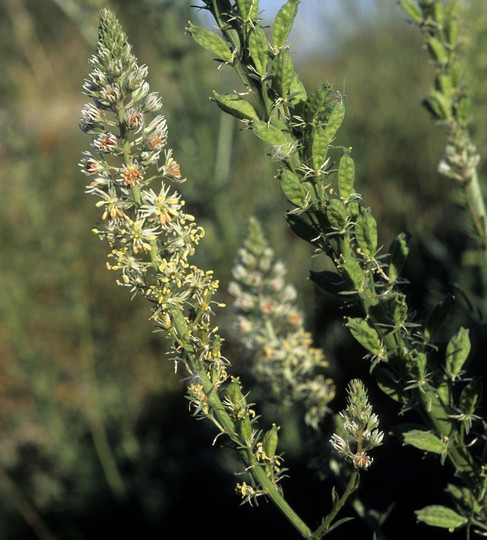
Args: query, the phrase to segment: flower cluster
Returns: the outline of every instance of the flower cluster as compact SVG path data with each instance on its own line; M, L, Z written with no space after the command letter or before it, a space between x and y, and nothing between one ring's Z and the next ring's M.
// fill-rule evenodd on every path
M274 254L265 239L258 223L254 218L250 224L249 234L239 253L239 258L234 267L233 272L234 281L230 282L229 291L235 298L234 305L236 313L236 332L245 352L245 356L251 363L251 369L258 382L267 390L268 396L281 403L298 403L304 406L306 413L305 419L307 424L317 429L319 423L328 410L327 405L334 396L334 387L332 381L323 375L323 370L327 365L322 350L312 347L312 336L303 329L303 316L293 303L296 297L296 289L285 282L285 268L281 261L274 262Z
M330 442L335 450L351 461L356 469L364 470L369 468L374 459L367 455L367 451L379 446L382 442L384 434L377 429L379 422L377 415L372 413L372 407L368 400L367 392L362 382L358 378L350 381L347 390L348 394L347 401L347 406L344 411L340 412L340 416L343 423L343 429L346 434L346 438L342 437L336 433L333 434Z
M280 461L276 453L278 429L274 426L265 433L254 428L256 414L243 396L237 378L226 384L228 362L221 353L222 340L211 325L212 306L219 305L212 299L219 286L211 271L206 272L189 263L190 259L204 234L192 215L186 213L181 195L171 186L171 182L182 182L180 167L167 147L168 130L165 119L161 114L151 118L162 106L160 97L150 89L146 80L147 66L139 66L120 24L111 12L105 9L100 12L99 39L96 53L90 60L92 70L83 87L84 93L94 101L84 106L79 125L82 131L91 136L91 151L84 153L80 163L82 172L91 178L86 191L99 199L96 205L101 211L99 225L92 231L110 244L107 267L119 275L117 283L146 298L152 305L152 319L159 330L165 331L171 342L171 354L177 368L181 363L187 372L187 396L194 414L211 420L222 434L226 434L240 452L250 477L252 493L245 489L245 498L249 500L265 493L272 498L282 498L276 486L281 476Z
M203 340L201 329L207 326L211 298L218 286L211 273L202 271L188 262L204 233L203 229L197 226L193 216L184 211L184 202L169 182L183 182L179 166L172 156L172 150L166 148L168 132L165 118L160 114L150 119L163 106L160 97L150 90L146 78L148 71L147 66L139 66L124 33L115 17L106 9L100 14L99 41L96 54L90 60L92 71L83 86L84 93L94 101L84 106L79 124L81 129L92 137L92 151L85 152L80 163L83 172L92 179L86 191L100 199L95 205L101 210L100 222L94 231L100 238L108 240L111 250L107 266L120 274L119 285L130 287L133 293L143 294L152 304L152 317L157 327L170 331L179 346L185 339L209 358L214 356L210 351L215 337L208 332ZM220 371L224 374L223 361L219 361Z

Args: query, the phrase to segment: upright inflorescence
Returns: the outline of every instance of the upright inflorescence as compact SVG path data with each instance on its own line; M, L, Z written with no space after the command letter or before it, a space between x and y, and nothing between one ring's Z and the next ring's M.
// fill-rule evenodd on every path
M152 318L158 330L165 331L171 342L171 355L177 367L182 364L187 372L187 396L194 414L211 420L222 434L226 434L240 453L249 474L250 483L237 484L238 491L245 500L251 501L263 494L279 500L280 507L292 514L277 488L281 476L280 459L277 453L278 428L274 425L266 433L255 428L256 414L242 392L239 380L232 378L226 386L228 362L221 354L222 340L210 321L216 301L212 300L219 286L211 271L205 272L190 263L190 259L204 234L203 230L185 210L181 195L171 184L183 181L180 168L167 145L168 131L164 116L155 114L163 106L157 93L151 92L146 79L148 71L147 66L139 66L120 24L108 9L100 12L99 37L96 54L90 60L92 70L83 87L84 93L93 100L83 108L79 127L91 137L91 150L84 153L80 163L82 171L92 179L86 191L99 199L96 205L101 211L99 225L92 230L102 239L107 240L111 249L107 264L108 269L119 273L117 283L146 298L152 306ZM307 528L296 516L298 527Z
M384 434L377 429L379 422L377 415L372 412L372 407L368 400L367 392L362 382L357 379L353 379L349 384L348 388L347 407L340 414L346 436L342 437L335 433L332 437L330 441L335 450L344 456L353 464L356 469L367 469L372 463L373 459L366 453L381 444L383 439Z
M312 346L312 335L303 328L303 313L293 304L297 294L295 288L285 282L286 269L282 261L275 261L273 252L264 237L261 229L256 220L251 220L248 238L241 249L233 270L234 281L230 282L229 291L235 298L234 307L236 314L236 334L241 343L246 358L256 379L265 389L269 398L280 403L301 405L306 412L305 419L306 423L316 429L328 410L327 405L334 396L333 382L324 376L324 368L328 367L322 350Z

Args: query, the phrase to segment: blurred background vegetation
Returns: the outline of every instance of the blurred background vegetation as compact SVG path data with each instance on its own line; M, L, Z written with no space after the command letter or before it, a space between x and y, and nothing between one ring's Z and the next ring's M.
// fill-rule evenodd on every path
M222 282L221 299L230 303L226 290L234 259L252 213L261 220L277 255L287 263L289 280L300 290L302 306L319 344L323 345L339 389L333 409L343 407L343 385L358 375L369 381L367 362L342 326L343 313L338 303L315 292L307 280L310 250L290 234L282 216L288 206L273 179L273 166L256 140L208 101L212 90L240 89L229 70L221 69L183 33L186 20L198 21L200 13L184 0L0 0L0 123L0 164L3 199L0 220L0 539L190 538L292 538L294 533L266 502L258 508L240 507L234 489L235 458L224 448L212 447L213 431L189 416L181 379L166 359L163 339L152 331L147 306L117 287L104 265L106 249L90 232L98 217L77 164L89 141L76 125L85 100L80 91L96 41L97 10L110 6L124 25L139 61L148 65L151 87L163 95L171 145L188 181L181 187L187 206L208 232L196 256L201 267L213 269ZM416 28L406 23L404 14L392 0L305 1L291 40L297 67L309 89L329 80L346 94L347 116L336 144L352 146L358 169L358 184L377 219L384 249L403 227L413 233L413 247L407 270L411 283L406 290L420 319L447 292L461 289L478 310L475 314L464 300L455 308L452 327L461 323L473 327L474 347L470 368L486 377L481 356L486 344L482 312L483 290L474 265L463 271L469 233L454 186L435 173L445 140L442 130L434 126L420 104L432 84L433 74ZM362 483L368 505L384 512L391 499L391 485L399 500L384 528L391 539L410 538L415 527L412 509L441 501L441 467L432 461L418 462L419 452L405 449L391 437ZM482 0L471 0L463 10L464 57L476 107L473 125L481 155L487 151L487 14ZM291 425L283 442L291 478L284 485L289 498L311 523L329 503L330 481L322 482L306 467L307 449ZM384 411L383 430L396 421L396 412L370 381L371 399ZM227 354L242 372L231 338L228 310L220 322L227 337ZM337 531L336 538L353 538L353 524ZM433 490L414 485L432 477ZM279 3L260 1L274 13ZM324 442L330 426L323 427Z

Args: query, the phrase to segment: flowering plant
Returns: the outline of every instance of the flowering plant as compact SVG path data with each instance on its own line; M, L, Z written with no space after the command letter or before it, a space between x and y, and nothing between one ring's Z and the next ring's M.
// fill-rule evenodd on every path
M293 232L313 246L316 256L331 260L335 269L311 272L312 282L325 291L346 299L362 314L345 318L352 335L365 348L379 386L392 399L418 412L423 422L421 429L403 428L403 443L440 456L451 464L461 484L448 487L456 509L433 505L417 512L418 519L437 527L487 530L486 479L479 440L485 440L485 423L473 434L481 392L479 379L465 377L463 367L471 347L467 329L462 328L449 340L441 366L437 360L436 332L446 317L448 302L437 305L423 326L413 320L403 290L401 272L409 251L408 234L400 233L384 256L379 254L377 223L355 186L355 166L351 150L333 144L345 114L345 97L326 82L309 94L295 72L287 41L300 0L289 0L274 18L271 44L261 24L257 0L204 0L204 6L214 17L222 36L188 22L187 31L223 65L233 66L244 86L244 93L214 94L213 99L224 112L238 119L266 145L270 158L279 163L278 180L292 208L285 216ZM162 107L160 97L149 89L146 66L138 66L121 26L110 11L100 13L99 42L83 92L94 101L83 108L80 128L91 137L91 151L84 154L80 166L91 179L87 192L99 198L100 223L93 231L110 245L108 268L118 273L118 283L150 301L154 325L170 339L171 359L186 372L187 394L194 416L210 420L240 455L248 478L236 486L244 500L255 503L258 497L270 498L304 538L320 539L345 520L334 522L339 511L358 486L359 474L371 466L373 459L368 452L383 443L377 415L373 414L363 383L353 378L348 387L348 406L340 415L342 426L331 438L331 447L349 463L348 484L340 498L333 492L333 507L314 531L301 519L284 498L282 458L277 452L279 428L274 424L266 430L259 426L258 416L239 379L229 375L230 364L222 354L222 339L211 321L215 308L224 306L214 299L219 284L211 271L204 271L189 262L205 232L186 210L181 194L171 184L183 182L179 165L167 147L168 131L164 116L150 117ZM334 393L333 384L319 372L325 365L322 352L311 346L311 336L303 330L300 312L290 304L296 293L284 284L282 267L271 262L271 253L255 223L235 269L231 290L234 294L242 343L253 363L256 376L276 399L304 403L307 423L316 430ZM449 122L449 140L439 170L471 187L475 182L476 152L468 138L466 94L457 99L459 79L448 63L457 41L454 32L434 33L456 19L454 2L444 16L440 0L401 1L404 8L424 28L430 28L427 40L434 59L446 69L427 102L436 117ZM473 218L484 214L479 204Z

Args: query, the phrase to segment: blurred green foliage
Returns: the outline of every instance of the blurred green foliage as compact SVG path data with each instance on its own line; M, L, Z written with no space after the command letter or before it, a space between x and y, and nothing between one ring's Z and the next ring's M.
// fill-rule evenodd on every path
M236 520L265 518L265 512L238 508L224 461L232 459L209 446L211 435L188 417L179 382L184 374L174 374L164 355L164 342L152 330L146 307L120 290L104 267L105 249L89 231L98 219L90 199L83 194L85 182L76 165L86 142L76 126L83 103L81 88L95 44L97 9L108 4L124 25L140 61L148 65L152 89L161 91L169 129L169 142L188 182L181 187L188 206L208 232L197 256L197 265L213 269L222 282L221 296L225 299L231 268L251 214L258 216L276 253L288 265L288 276L302 292L302 305L322 334L317 338L332 348L326 354L340 356L341 317L328 299L316 298L306 279L309 249L291 235L282 217L286 204L272 180L273 170L260 145L207 100L216 85L230 92L237 84L225 70L217 72L208 57L184 33L185 21L199 17L187 2L175 0L102 1L1 0L0 7L0 83L1 107L0 163L3 204L0 213L0 441L0 538L42 538L42 521L57 538L145 537L190 538L197 529L174 521L174 513L206 494L229 493L229 516L235 509ZM360 187L380 224L381 242L385 247L402 227L413 233L417 247L409 262L410 277L420 285L410 291L421 314L442 292L440 282L457 279L458 250L466 236L458 233L452 186L435 172L444 142L441 130L435 127L419 104L434 81L415 28L407 26L400 10L377 0L352 29L334 36L334 55L305 57L298 67L311 88L329 79L339 87L343 80L348 113L337 144L353 145ZM468 27L465 49L477 113L474 122L480 153L486 154L487 19L482 0L468 2L462 23ZM222 483L204 487L210 471L223 477ZM314 0L319 18L328 15L319 0ZM454 240L449 252L443 243L447 237ZM337 369L338 380L349 376Z

